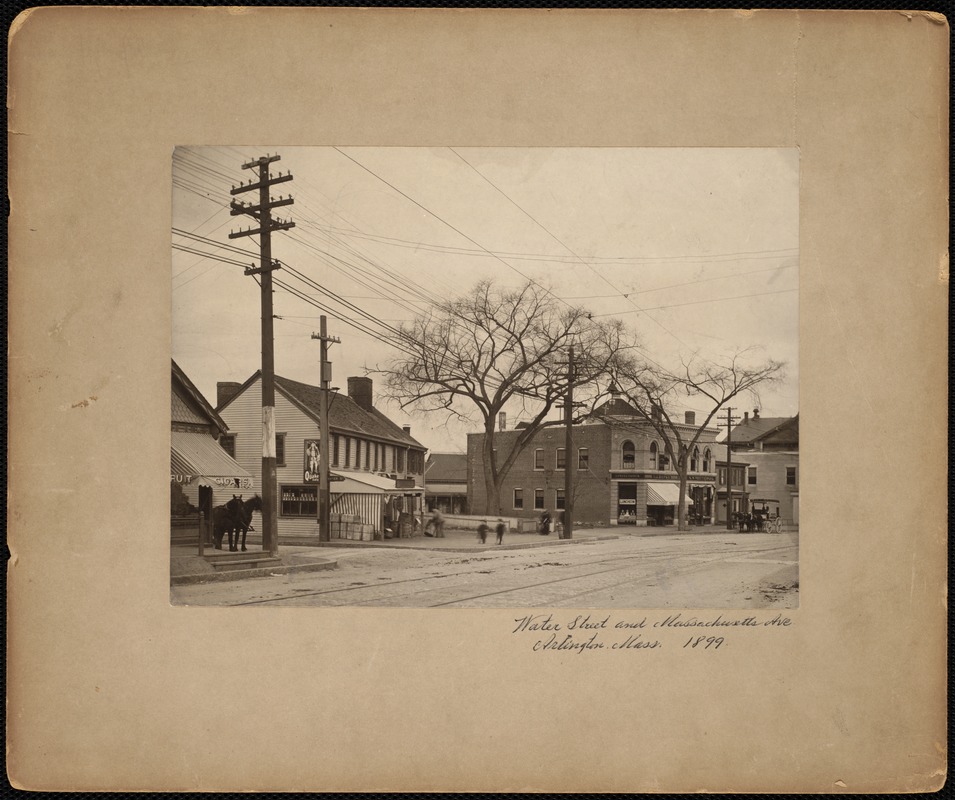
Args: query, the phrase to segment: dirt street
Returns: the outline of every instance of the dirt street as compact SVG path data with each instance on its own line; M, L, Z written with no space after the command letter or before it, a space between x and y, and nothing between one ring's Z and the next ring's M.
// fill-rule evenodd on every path
M514 608L538 607L591 608L695 608L718 609L797 608L798 604L798 534L707 533L695 533L622 536L618 539L540 548L460 553L384 548L369 549L323 548L322 555L338 560L337 570L246 579L232 582L172 587L172 603L190 605L253 605Z

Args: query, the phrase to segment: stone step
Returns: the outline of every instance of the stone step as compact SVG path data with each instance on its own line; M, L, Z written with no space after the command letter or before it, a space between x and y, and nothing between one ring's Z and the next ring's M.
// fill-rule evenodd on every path
M281 559L266 553L257 554L248 552L244 553L240 552L209 556L205 556L206 561L211 564L216 571L251 569L273 566L280 566L282 563Z

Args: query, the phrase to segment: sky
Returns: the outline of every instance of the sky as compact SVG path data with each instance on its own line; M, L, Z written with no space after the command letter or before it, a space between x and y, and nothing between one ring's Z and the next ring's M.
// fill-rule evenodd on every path
M264 154L279 154L271 173L292 173L293 180L272 187L272 197L293 195L294 204L273 210L273 216L294 221L295 228L272 234L272 255L286 266L273 275L300 293L274 287L275 373L317 386L319 314L327 314L329 334L342 340L330 347L334 385L345 391L348 376L371 374L397 353L385 339L387 327L410 321L434 300L459 296L485 277L510 288L532 280L568 303L584 307L595 316L625 320L654 361L671 367L690 357L720 362L738 350L755 347L752 358L786 361L786 379L779 386L759 392L762 416L792 416L798 412L798 150L762 148L397 148L285 147L177 147L172 162L172 356L214 407L217 381L244 381L261 366L260 288L242 267L258 261L258 237L227 238L230 232L255 226L251 217L229 215L230 188L255 176L240 166ZM411 424L413 437L434 452L465 452L467 432L479 432L480 424L447 423L442 416L405 412L376 398L379 408L398 424ZM732 404L742 410L754 405L746 395ZM257 203L257 191L236 198ZM692 402L678 410L708 410Z

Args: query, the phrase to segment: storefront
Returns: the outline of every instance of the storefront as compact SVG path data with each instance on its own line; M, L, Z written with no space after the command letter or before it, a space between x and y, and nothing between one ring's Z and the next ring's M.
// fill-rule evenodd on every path
M618 496L617 523L621 525L637 525L637 482L620 482L618 485Z
M676 518L680 495L678 484L665 482L647 482L647 524L654 526L673 525ZM692 505L692 498L688 495L684 495L687 510Z
M204 433L181 431L171 431L171 482L179 485L188 501L195 506L199 506L199 487L209 487L212 491L212 505L223 505L235 495L252 489L252 476L224 451L215 439Z

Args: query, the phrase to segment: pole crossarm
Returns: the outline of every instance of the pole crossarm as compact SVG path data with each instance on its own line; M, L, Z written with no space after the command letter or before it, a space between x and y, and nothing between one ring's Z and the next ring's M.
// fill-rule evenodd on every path
M266 164L275 162L281 160L281 156L277 154L275 155L268 154L264 157L260 157L241 165L241 169L251 169Z
M232 200L230 204L230 212L232 216L243 214L247 214L259 220L262 209L262 205L248 205L239 201ZM266 207L269 209L285 206L292 205L295 200L291 197L285 198L281 197L277 201L272 197Z
M258 181L253 183L243 184L231 188L230 194L234 196L245 192L262 189L277 184L293 180L293 176L289 173L282 175L280 172L277 176Z
M259 228L242 231L232 232L228 233L228 238L233 239L247 236L260 235L264 232L270 233L276 231L283 230L287 230L295 227L295 223L291 221L287 222L276 222L272 223L265 228Z

